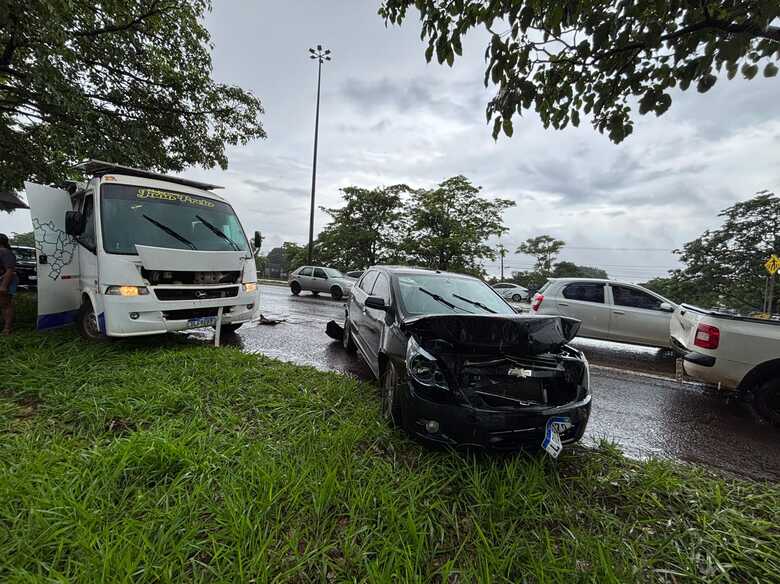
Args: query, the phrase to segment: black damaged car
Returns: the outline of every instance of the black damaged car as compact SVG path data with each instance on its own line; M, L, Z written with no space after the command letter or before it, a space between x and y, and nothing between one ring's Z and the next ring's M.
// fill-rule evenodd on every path
M335 321L328 324L329 335L341 339L346 349L359 352L380 382L383 417L421 439L451 446L480 446L499 449L543 447L556 457L563 444L578 441L584 433L591 408L588 362L580 351L566 344L576 335L580 321L566 317L520 315L484 282L470 276L402 267L377 266L367 270L353 288L343 329Z

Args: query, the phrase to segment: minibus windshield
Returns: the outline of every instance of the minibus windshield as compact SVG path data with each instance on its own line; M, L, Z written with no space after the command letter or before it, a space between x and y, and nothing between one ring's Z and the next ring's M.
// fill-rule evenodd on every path
M156 188L114 184L104 184L101 188L101 215L103 246L106 252L118 254L136 254L135 244L150 246L205 251L248 251L249 247L244 233L232 207L224 202L209 198Z

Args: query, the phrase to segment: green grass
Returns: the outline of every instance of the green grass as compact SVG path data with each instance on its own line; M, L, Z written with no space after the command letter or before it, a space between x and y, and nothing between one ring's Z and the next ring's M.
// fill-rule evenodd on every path
M432 451L409 440L380 423L374 385L224 348L217 349L169 337L101 345L83 344L71 330L38 335L31 330L29 298L22 297L20 331L0 344L0 582L345 582L649 582L660 581L765 582L780 581L780 489L774 485L726 479L697 468L659 461L631 462L608 444L596 450L568 449L557 463L542 455L493 456Z

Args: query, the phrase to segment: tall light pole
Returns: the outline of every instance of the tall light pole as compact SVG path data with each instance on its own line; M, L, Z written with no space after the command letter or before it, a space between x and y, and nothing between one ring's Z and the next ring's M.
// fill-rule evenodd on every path
M497 246L497 248L499 250L500 260L501 281L504 282L504 258L508 252L505 247L500 241Z
M308 247L307 263L312 265L314 220L317 157L320 96L321 71L323 62L332 60L330 56L331 50L323 50L322 45L317 45L316 49L312 48L309 49L311 59L318 59L318 76L314 143L312 181Z

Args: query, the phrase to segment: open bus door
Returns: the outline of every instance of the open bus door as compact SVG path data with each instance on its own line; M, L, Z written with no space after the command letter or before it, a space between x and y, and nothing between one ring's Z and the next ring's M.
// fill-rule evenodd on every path
M43 330L67 325L75 321L81 304L79 275L78 246L76 240L65 232L66 212L72 210L70 194L65 190L32 183L25 183L26 194L31 213L37 256L38 290L38 308L37 329Z

